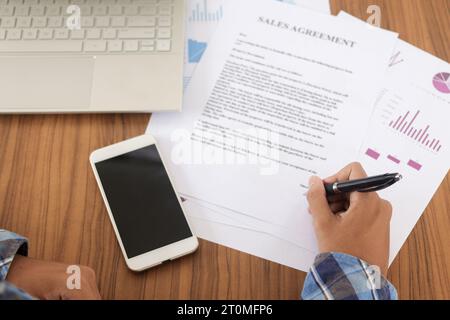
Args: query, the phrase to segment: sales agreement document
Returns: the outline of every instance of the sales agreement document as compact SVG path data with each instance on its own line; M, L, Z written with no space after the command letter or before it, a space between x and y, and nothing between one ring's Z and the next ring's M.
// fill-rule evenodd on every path
M200 62L204 52L207 48L210 40L222 18L228 14L232 15L235 13L225 11L231 7L227 5L231 0L209 0L205 2L204 0L188 0L186 9L189 14L186 21L185 40L186 40L185 47L184 80L185 89L190 81L199 62ZM299 6L327 14L330 14L330 5L329 0L281 0L283 2L293 5ZM203 16L199 13L203 10ZM280 0L271 0L274 1L280 1Z
M353 23L329 16L267 0L233 1L235 15L226 17L216 32L186 91L183 112L179 114L159 114L152 117L150 131L158 140L162 154L176 180L175 185L178 192L255 218L276 228L285 228L296 244L312 251L317 250L311 223L303 193L311 175L327 176L357 158L358 151L364 139L372 109L396 41L396 34L377 32L367 28L355 28Z

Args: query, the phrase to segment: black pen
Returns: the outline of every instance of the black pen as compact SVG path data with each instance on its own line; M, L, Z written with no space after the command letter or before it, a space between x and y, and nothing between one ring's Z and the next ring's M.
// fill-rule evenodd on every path
M373 192L385 189L386 188L401 180L402 176L398 173L394 173L392 174L387 174L370 177L361 179L339 182L334 183L330 184L325 184L325 187L327 196L330 196L342 193L361 192Z

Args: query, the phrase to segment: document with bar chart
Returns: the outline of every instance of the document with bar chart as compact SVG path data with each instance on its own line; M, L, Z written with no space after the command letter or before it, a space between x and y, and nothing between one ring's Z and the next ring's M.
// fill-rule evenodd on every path
M369 175L391 172L400 172L405 179L387 190L382 191L381 195L393 203L394 211L392 223L391 258L395 256L449 170L450 162L450 132L449 128L450 110L450 64L400 40L396 51L392 59L384 88L380 94L369 126L367 139L361 150L361 160Z

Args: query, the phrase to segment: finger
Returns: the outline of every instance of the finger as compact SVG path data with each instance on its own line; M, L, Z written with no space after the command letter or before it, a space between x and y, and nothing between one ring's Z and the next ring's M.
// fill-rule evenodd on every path
M378 219L378 215L381 211L381 205L380 200L381 200L376 192L360 193L362 192L355 192L350 194L349 207L347 217L354 219L358 219L360 221L364 221L364 223L372 223Z
M367 174L361 164L357 162L353 162L345 167L335 175L330 177L326 179L326 183L330 183L344 181L367 178ZM374 197L374 193L364 193L354 192L350 194L346 194L342 195L348 199L350 208L360 202L365 202L370 201L370 199Z
M309 206L310 211L314 219L315 220L321 223L325 223L330 221L333 216L333 212L331 210L326 197L326 194L323 182L319 177L313 176L309 182L309 190L307 194L307 198Z
M333 183L342 181L346 181L354 179L359 179L367 177L367 175L361 164L357 162L353 162L346 166L337 173L336 174L329 177L324 180L325 183Z
M340 193L342 194L339 194L328 196L327 197L328 202L331 203L347 201L348 199L348 195L344 193Z
M347 203L345 202L337 202L335 203L331 203L330 206L331 211L335 214L342 213L340 212L346 211L347 207Z
M392 217L393 208L391 203L388 201L380 198L381 200L381 213L390 221Z

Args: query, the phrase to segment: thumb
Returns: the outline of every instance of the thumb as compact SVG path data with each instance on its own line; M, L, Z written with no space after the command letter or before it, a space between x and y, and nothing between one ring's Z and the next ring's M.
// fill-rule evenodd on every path
M331 210L326 197L326 193L323 182L319 177L315 176L310 178L309 185L309 190L307 194L307 200L309 204L309 209L314 219L320 222L325 222L330 221L333 216L333 212Z

